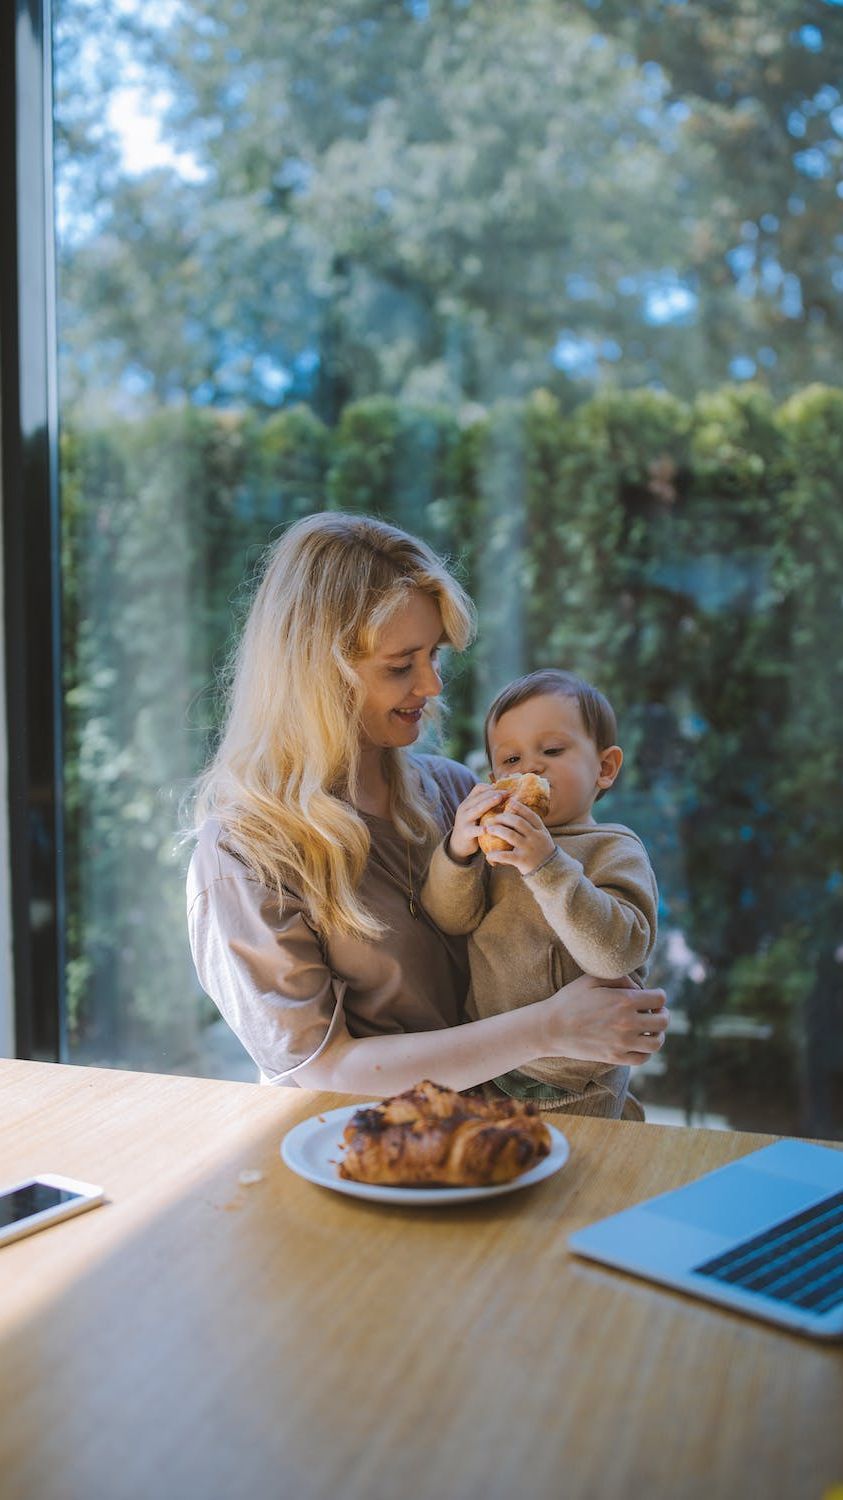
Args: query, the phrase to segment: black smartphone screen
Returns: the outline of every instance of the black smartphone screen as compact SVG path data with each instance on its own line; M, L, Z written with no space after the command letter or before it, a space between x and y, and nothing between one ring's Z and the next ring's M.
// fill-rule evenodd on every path
M37 1181L33 1181L9 1192L0 1194L0 1229L7 1227L55 1206L80 1198L81 1194Z

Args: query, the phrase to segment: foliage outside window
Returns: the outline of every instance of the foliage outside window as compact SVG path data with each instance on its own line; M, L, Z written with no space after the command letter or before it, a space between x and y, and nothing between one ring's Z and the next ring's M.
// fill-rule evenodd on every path
M71 1037L74 1055L136 1066L201 1068L207 1004L197 993L184 938L180 861L172 854L177 798L204 757L215 722L213 683L245 599L242 581L279 525L322 506L385 513L458 559L482 613L478 647L450 672L448 750L471 758L488 697L514 672L553 662L591 675L615 701L628 758L621 781L600 814L631 823L649 844L664 895L656 973L672 997L677 1022L664 1058L639 1080L650 1103L747 1127L843 1135L843 882L839 802L843 578L841 341L843 122L843 15L833 3L650 4L402 4L172 3L107 10L99 0L61 0L56 26L68 806L70 815ZM159 125L137 154L142 107Z

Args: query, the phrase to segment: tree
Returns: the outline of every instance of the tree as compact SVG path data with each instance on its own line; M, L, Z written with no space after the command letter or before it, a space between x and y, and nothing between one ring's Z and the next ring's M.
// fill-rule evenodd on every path
M483 0L424 7L342 0L308 6L220 0L212 15L196 0L187 0L165 26L150 8L120 22L122 45L172 101L164 120L169 143L193 168L189 181L164 168L139 177L120 170L113 140L101 126L112 87L99 79L99 124L75 106L92 25L115 25L93 0L63 0L58 31L60 159L70 206L79 196L69 168L83 153L98 195L95 214L84 192L76 218L91 225L61 246L67 392L130 405L144 400L275 406L306 398L332 423L348 400L386 392L421 401L495 400L545 386L566 401L597 384L662 384L681 397L751 369L780 393L811 374L830 378L841 350L835 281L843 272L834 226L838 109L833 77L840 44L826 13L822 54L799 41L795 3L743 4L734 27L716 4L669 7L671 24L656 26L663 5L574 7L538 0L514 9Z

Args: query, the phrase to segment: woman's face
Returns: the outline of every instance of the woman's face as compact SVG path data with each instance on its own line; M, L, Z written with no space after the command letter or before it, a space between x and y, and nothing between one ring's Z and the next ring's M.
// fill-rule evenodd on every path
M382 630L372 654L357 663L356 669L366 689L362 718L364 743L382 748L392 748L412 745L420 734L422 713L427 700L438 696L443 689L438 664L440 646L443 640L442 618L435 600L420 591L413 591Z

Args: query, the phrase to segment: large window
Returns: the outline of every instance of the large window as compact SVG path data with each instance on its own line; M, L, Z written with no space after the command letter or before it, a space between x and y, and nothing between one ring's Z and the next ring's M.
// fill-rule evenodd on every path
M288 520L323 506L377 512L416 530L458 560L481 611L479 643L449 683L448 751L479 766L483 707L514 673L551 663L590 675L615 701L627 758L621 782L599 813L630 824L648 842L663 892L655 975L673 1000L670 1046L637 1080L653 1116L843 1137L843 884L839 746L843 738L843 389L843 96L843 9L829 0L742 0L739 4L553 0L318 0L58 0L54 21L65 739L68 1046L71 1059L167 1070L239 1071L192 973L184 929L178 801L206 754L217 712L214 689L260 548Z

